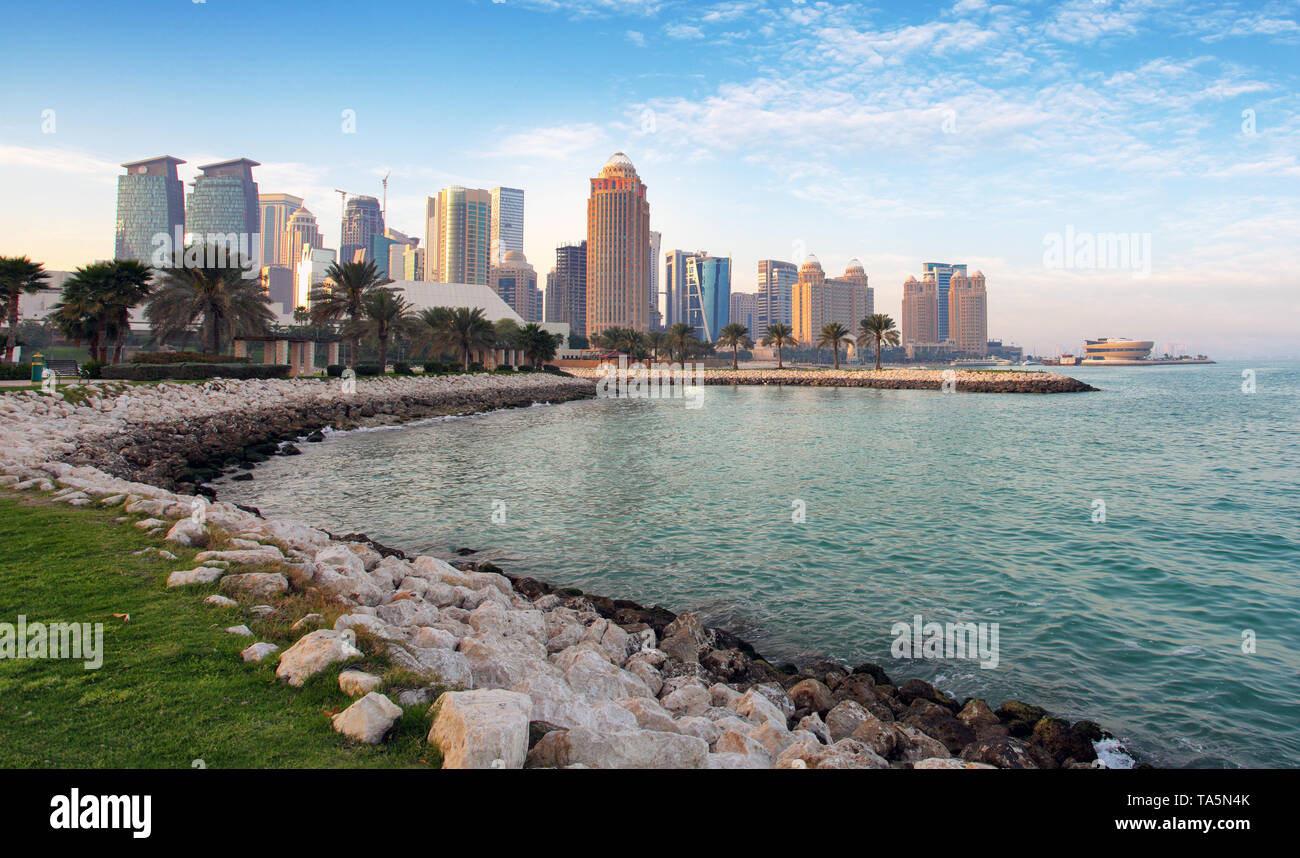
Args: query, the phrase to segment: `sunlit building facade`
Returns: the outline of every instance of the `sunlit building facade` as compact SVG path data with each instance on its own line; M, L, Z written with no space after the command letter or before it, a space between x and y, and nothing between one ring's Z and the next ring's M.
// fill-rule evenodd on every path
M524 252L524 191L520 189L498 187L491 190L490 255L491 264L498 264L504 260L506 253L513 251Z
M759 261L757 290L758 310L755 333L755 340L765 337L769 326L778 323L792 325L792 298L793 288L799 277L799 268L793 263L770 259Z
M586 336L586 275L587 245L586 241L561 244L556 250L556 265L548 276L545 303L545 318L547 322L568 323L573 333Z
M792 287L791 308L793 335L800 343L809 346L814 345L820 336L823 327L833 321L846 326L852 336L856 336L862 319L874 312L874 297L866 274L857 260L851 260L845 274L839 278L827 278L817 257L810 254L800 267L798 278Z
M614 154L591 182L587 211L586 324L588 336L614 326L649 331L651 302L650 275L649 207L646 189L629 158L620 152Z
M731 258L711 257L703 253L687 257L685 261L686 321L695 331L697 338L702 342L715 342L721 329L729 323L731 300Z
M521 251L511 250L506 252L504 258L499 265L492 266L490 273L490 285L495 293L527 322L543 322L542 294L537 287L537 276L534 268Z
M959 274L965 277L968 267L964 264L953 264L934 262L925 262L923 266L923 274L935 277L937 292L938 318L938 342L944 342L950 338L949 325L949 297L950 283L953 276Z
M429 282L458 283L488 285L491 257L492 192L486 190L451 186L426 199L425 280Z
M283 245L285 232L291 215L303 206L303 199L292 195L276 193L278 194L259 194L262 261L264 266L278 266L289 270L292 257L288 253L288 248Z
M985 277L979 270L967 277L964 270L954 273L950 280L948 299L948 340L956 352L968 356L983 357L987 355L988 334L987 317L987 297Z

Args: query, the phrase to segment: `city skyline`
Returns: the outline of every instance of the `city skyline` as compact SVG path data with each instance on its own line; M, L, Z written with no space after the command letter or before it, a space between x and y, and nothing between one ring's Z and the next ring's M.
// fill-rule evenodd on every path
M45 68L40 85L4 92L0 179L24 210L4 213L2 253L28 255L58 270L112 256L116 182L123 162L170 152L187 161L177 171L188 187L200 165L247 154L263 163L253 172L261 193L297 195L318 218L326 247L340 248L334 187L378 197L390 169L387 224L420 236L424 198L447 186L524 188L529 198L524 253L546 270L558 244L582 237L585 183L611 151L626 151L651 191L652 229L663 234L662 247L708 247L733 258L733 291L756 292L758 261L815 253L830 272L859 257L877 290L877 310L899 317L903 283L925 259L962 259L997 281L997 303L988 334L1044 353L1104 335L1148 338L1225 358L1294 355L1299 348L1289 323L1300 212L1300 169L1291 142L1300 128L1293 65L1281 62L1300 37L1293 3L1260 9L1129 2L990 7L968 0L937 8L866 11L848 4L786 2L559 4L523 1L402 8L417 29L439 14L461 34L448 59L467 59L492 44L495 61L465 91L440 94L440 112L459 117L453 132L431 135L396 87L388 94L377 73L283 106L251 105L236 123L221 109L176 116L111 98L117 85L144 91L166 77L161 56L113 74L112 34L160 40L209 26L214 15L237 14L252 31L283 26L291 13L242 3L161 5L156 14L123 20L107 9L78 10L96 36L76 34L51 45L14 45L10 58ZM192 47L196 65L221 55L230 89L253 84L270 66L251 46L198 41ZM375 21L355 21L355 34L391 62L383 80L420 77L420 58ZM1097 257L1113 235L1146 237L1148 273L1133 265ZM14 32L53 26L57 4L13 11ZM337 28L327 3L318 20L292 20L300 38L323 40ZM1044 255L1061 235L1087 250L1057 268ZM333 61L308 53L303 73L325 78Z

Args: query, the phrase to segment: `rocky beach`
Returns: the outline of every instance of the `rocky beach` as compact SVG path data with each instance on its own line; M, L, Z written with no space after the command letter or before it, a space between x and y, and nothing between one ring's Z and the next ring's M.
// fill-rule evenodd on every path
M988 393L1067 393L1096 391L1094 387L1071 377L1049 372L1024 372L1007 370L985 371L955 369L941 370L915 369L742 369L736 370L711 368L699 370L698 381L706 385L779 385L833 387L856 387L907 390L951 390L955 392ZM594 380L601 378L604 372L601 368L569 369L573 375ZM668 372L672 368L667 364L658 364L660 372Z
M252 609L289 592L315 592L343 608L330 627L320 627L318 614L291 618L297 641L286 648L255 640L242 652L246 661L277 660L276 676L295 686L328 668L360 659L359 635L383 648L392 669L412 678L395 701L376 691L381 677L355 669L339 674L340 687L357 701L333 717L334 729L357 742L380 744L406 706L430 704L429 740L441 749L444 767L882 768L1101 768L1096 749L1114 741L1094 722L1068 722L1021 701L955 700L924 681L891 676L877 664L772 665L734 634L706 626L697 615L581 592L459 557L407 556L356 533L336 538L313 522L264 518L256 511L201 497L203 480L223 469L293 452L320 430L375 426L593 396L591 381L547 374L480 375L362 380L350 394L338 383L315 380L211 381L199 384L78 385L54 396L28 391L0 396L0 488L45 493L54 503L121 508L124 526L138 526L176 545L199 549L194 567L173 570L166 586L199 588L195 598ZM766 371L708 372L705 384L761 383ZM999 384L1038 383L1045 374L997 373ZM898 386L923 386L934 379L891 379Z

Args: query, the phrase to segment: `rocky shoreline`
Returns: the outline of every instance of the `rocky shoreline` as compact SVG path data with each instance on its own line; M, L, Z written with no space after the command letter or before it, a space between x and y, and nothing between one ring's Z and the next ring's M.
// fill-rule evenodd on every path
M994 709L980 699L957 701L918 679L897 683L878 665L773 666L735 635L705 626L698 617L501 574L495 566L423 556L411 558L356 533L337 538L304 522L266 519L249 510L179 492L215 457L326 426L372 425L592 395L590 382L538 374L362 382L350 396L320 382L258 381L82 389L78 405L30 392L0 396L0 486L53 492L60 503L119 507L176 544L200 548L199 567L171 572L167 586L216 585L222 593L206 599L252 605L292 591L319 590L347 608L330 628L313 628L310 614L294 620L301 637L281 653L273 643L255 642L244 651L245 660L278 659L277 676L295 686L329 666L358 659L357 633L380 642L394 666L420 681L398 697L403 706L433 702L430 741L438 743L447 767L912 768L1095 768L1097 742L1110 738L1093 722L1068 723L1024 702L1008 701ZM340 688L360 699L333 718L335 729L356 741L378 743L401 715L401 708L375 690L380 678L349 669L340 675Z
M702 369L698 377L701 384L708 385L774 385L892 389L944 390L947 383L956 392L991 393L1064 393L1097 391L1094 387L1071 377L1047 372L888 369L876 370L840 369L744 369L738 370ZM594 380L602 378L602 371L597 368L568 369L573 375Z

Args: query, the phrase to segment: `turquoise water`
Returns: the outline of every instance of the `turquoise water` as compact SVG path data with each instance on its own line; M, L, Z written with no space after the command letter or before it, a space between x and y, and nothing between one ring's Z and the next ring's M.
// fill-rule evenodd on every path
M585 401L377 431L341 433L258 467L254 482L222 484L221 498L257 505L265 514L307 519L337 532L357 530L408 550L442 554L459 545L478 548L509 571L680 610L694 609L741 633L771 660L837 659L878 662L896 677L922 676L959 697L1022 698L1067 717L1096 719L1150 761L1171 766L1300 766L1300 596L1296 587L1300 564L1300 363L1070 370L1102 391L1076 395L1028 396L795 388L707 388L702 408L686 409L682 401ZM890 626L919 614L928 620L999 623L999 665L987 671L971 660L895 660ZM1255 370L1257 393L1242 393L1242 369ZM1257 652L1241 651L1246 629L1256 634ZM1105 503L1106 521L1093 521L1096 500ZM802 501L807 520L791 521Z

